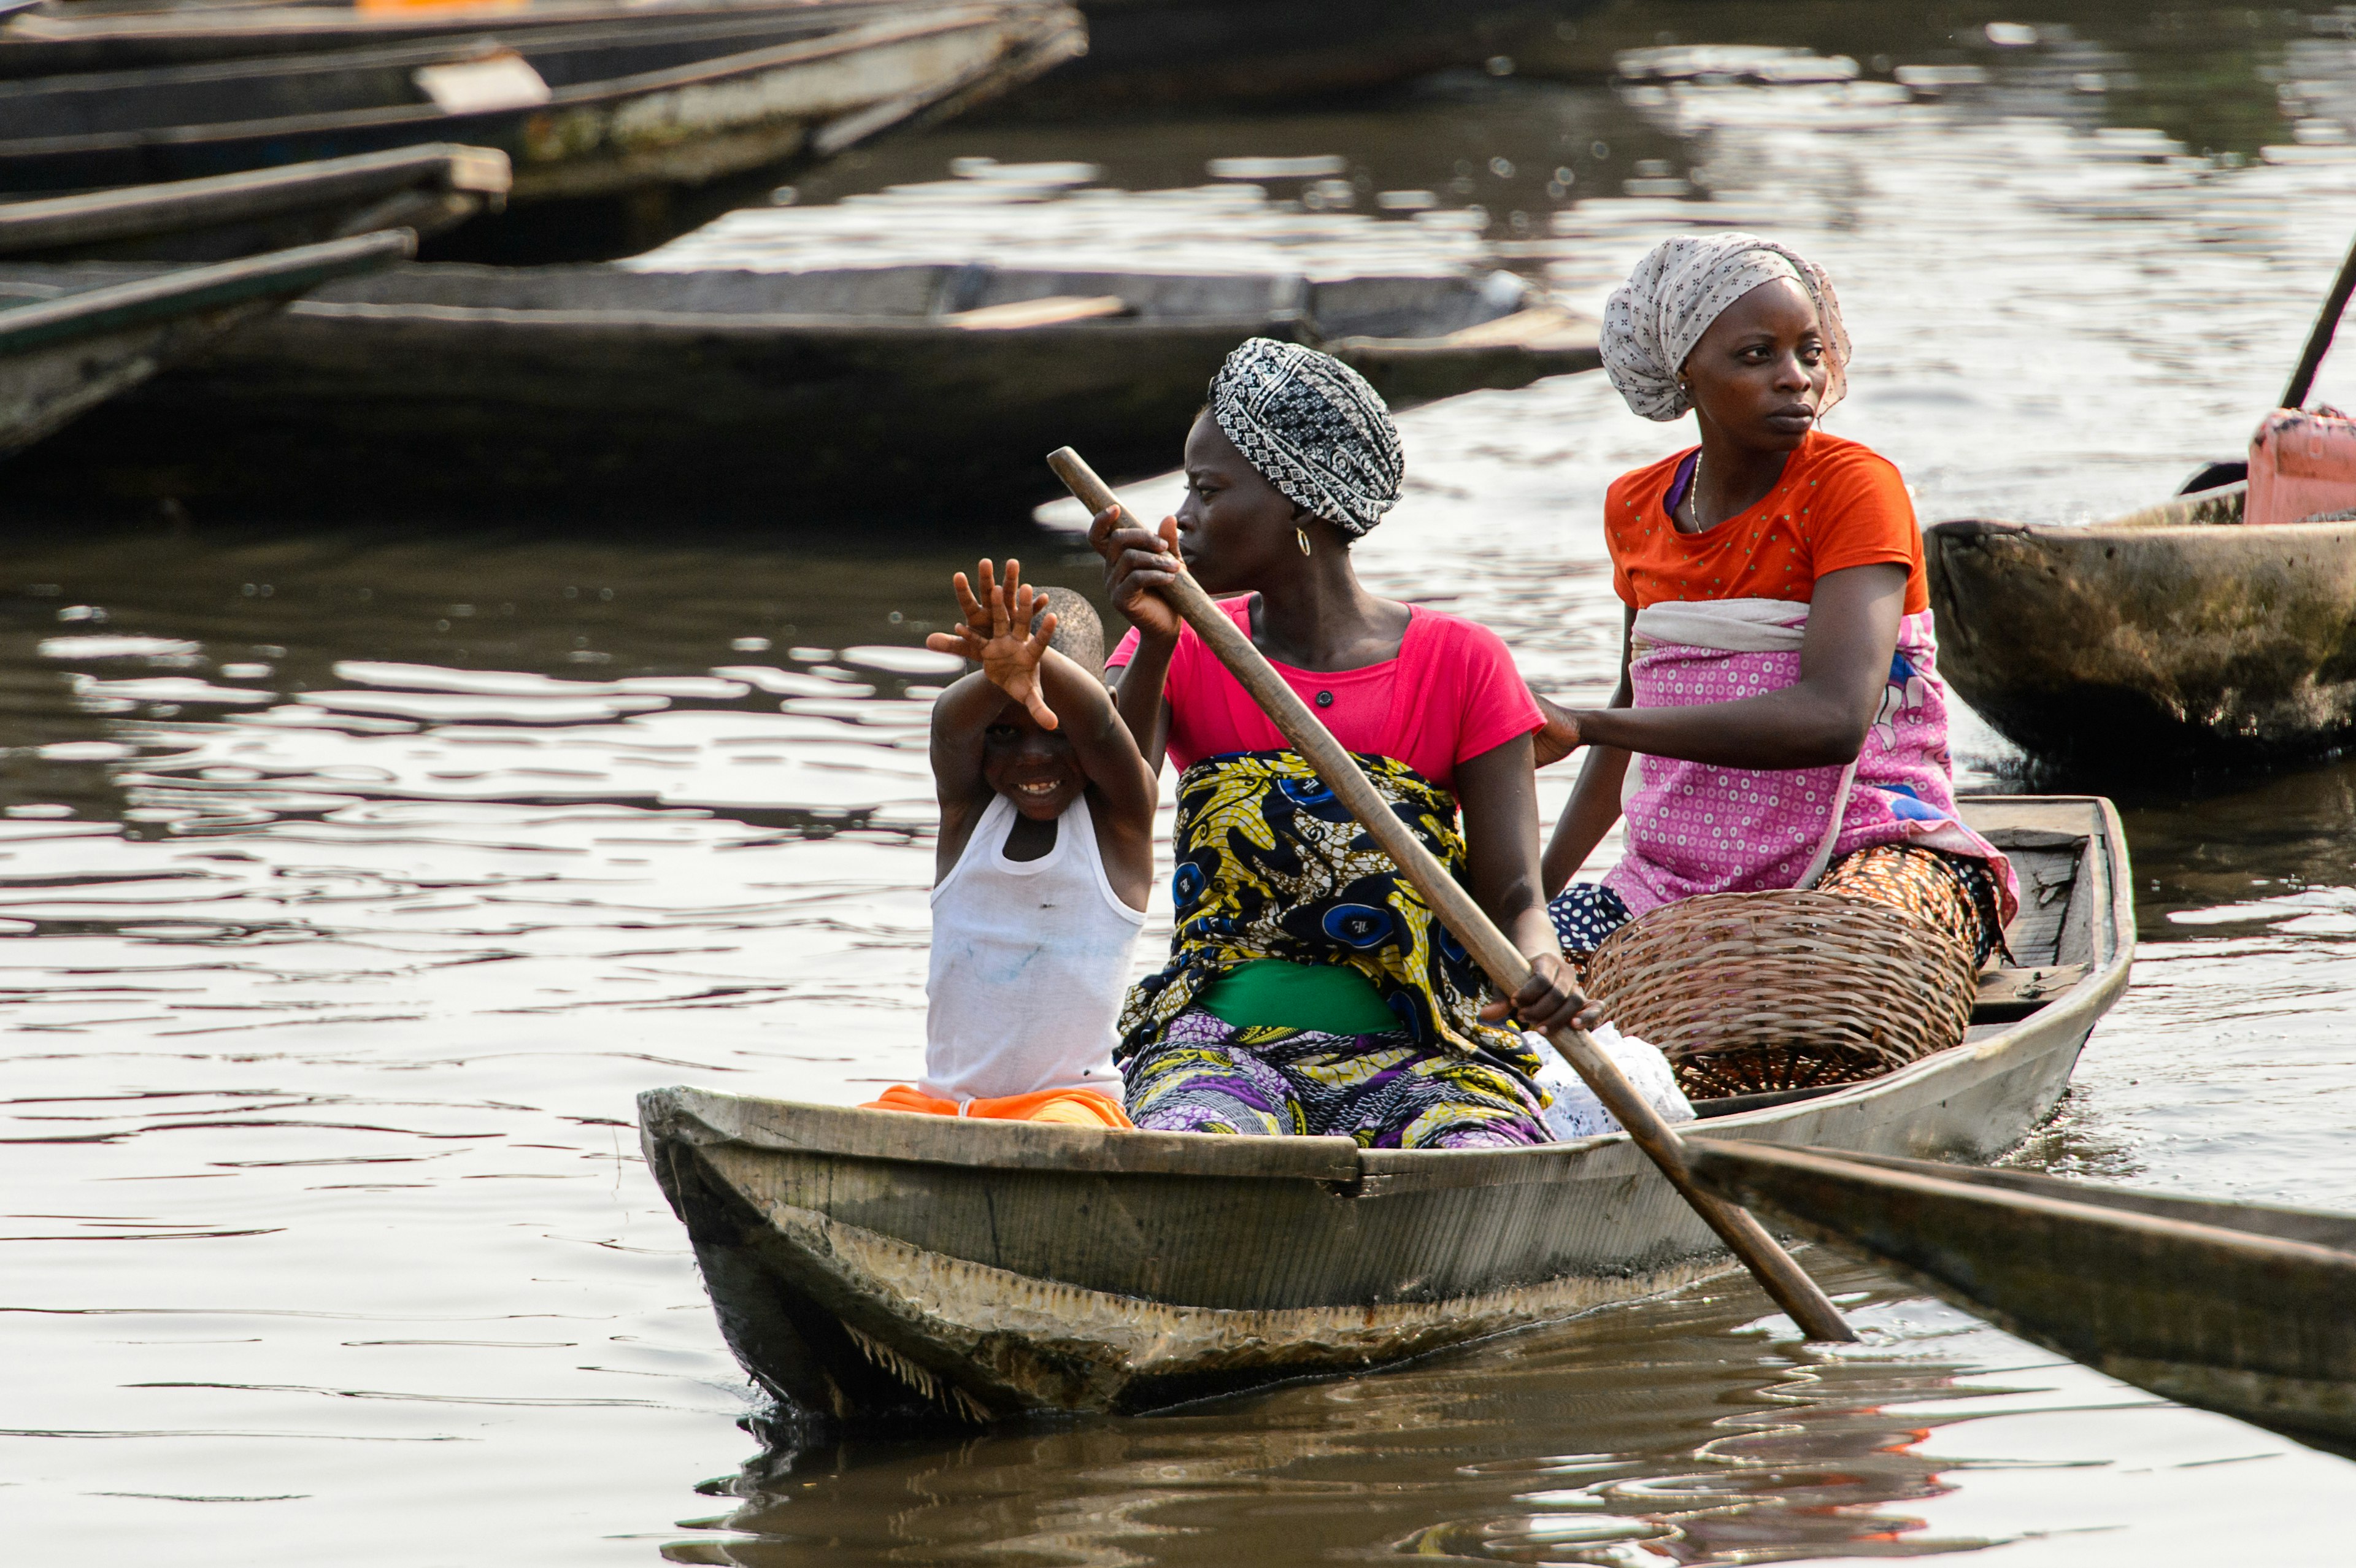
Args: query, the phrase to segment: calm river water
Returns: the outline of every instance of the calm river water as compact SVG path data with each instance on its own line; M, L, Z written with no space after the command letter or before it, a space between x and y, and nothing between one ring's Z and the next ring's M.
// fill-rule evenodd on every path
M169 1563L1287 1563L1416 1554L1507 1563L1735 1563L1988 1550L2019 1563L2342 1563L2356 1466L2230 1420L2158 1402L1821 1257L1869 1335L1837 1354L1797 1346L1748 1287L1705 1288L1378 1377L1291 1388L1157 1419L1075 1423L945 1441L766 1451L678 1230L637 1156L631 1095L666 1082L850 1103L918 1066L932 812L920 735L939 662L912 650L974 552L1021 552L1039 578L1094 582L1066 536L1000 516L889 540L811 527L782 495L774 532L707 536L680 516L589 534L339 525L263 532L206 515L177 529L18 532L0 587L0 973L6 1095L0 1132L0 1534L12 1562ZM1858 53L1878 82L1624 89L1532 76L1601 48L1592 32L1533 43L1529 69L1430 86L1377 110L1113 129L991 123L903 141L805 184L798 208L739 216L649 263L786 265L825 252L1106 253L1137 264L1282 258L1320 269L1503 259L1588 306L1655 235L1739 219L1806 246L1839 280L1859 357L1834 426L1899 461L1924 514L2087 519L2161 496L2201 457L2236 453L2274 398L2356 219L2356 60L2336 18L2051 5L2017 18L1958 8L1965 45L1869 6L1781 6L1791 42ZM2024 1153L2032 1164L2126 1184L2356 1210L2356 766L2248 777L2123 779L2144 941L2135 987L2094 1037L2062 1117ZM1592 699L1609 683L1617 622L1594 518L1607 478L1684 439L1633 418L1590 376L1408 414L1411 496L1361 550L1377 587L1486 620L1543 684ZM1915 102L1886 75L1907 63L1977 66L1987 81ZM1667 6L1687 43L1734 39L1764 8ZM1973 783L2002 788L2014 760L1984 732L1963 747ZM1226 158L1292 159L1251 185L1207 168ZM1995 48L1982 22L2069 22ZM2322 389L2356 397L2356 358Z

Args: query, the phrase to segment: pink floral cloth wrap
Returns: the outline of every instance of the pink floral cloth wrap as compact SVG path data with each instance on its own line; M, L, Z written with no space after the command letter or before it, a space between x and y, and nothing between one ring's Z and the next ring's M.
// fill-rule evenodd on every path
M2009 922L2018 909L2018 881L2004 855L1958 819L1954 797L1945 690L1936 673L1933 617L1928 611L1903 617L1880 707L1854 764L1789 770L1740 769L1643 755L1632 758L1622 794L1627 852L1603 880L1633 914L1702 893L1812 887L1834 859L1867 846L1893 843L1923 847L1986 860L1997 876L2002 921ZM1808 604L1774 599L1656 603L1637 613L1629 668L1635 707L1656 708L1728 702L1763 695L1796 684Z

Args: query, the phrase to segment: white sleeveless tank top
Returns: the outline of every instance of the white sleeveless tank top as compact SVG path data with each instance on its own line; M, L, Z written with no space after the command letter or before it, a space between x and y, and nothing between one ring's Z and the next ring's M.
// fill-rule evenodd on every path
M1003 851L1017 813L1002 795L989 804L960 858L933 891L925 1093L958 1102L1063 1089L1091 1089L1121 1099L1121 1079L1111 1060L1115 1024L1128 986L1134 942L1146 916L1120 901L1106 876L1086 798L1076 799L1058 821L1055 847L1036 861L1011 861Z

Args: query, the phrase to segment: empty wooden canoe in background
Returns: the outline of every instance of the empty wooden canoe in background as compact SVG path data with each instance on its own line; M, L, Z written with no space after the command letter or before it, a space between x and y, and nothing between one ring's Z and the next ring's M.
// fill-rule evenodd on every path
M58 76L0 82L0 189L63 191L201 176L434 142L455 142L504 151L514 165L509 210L453 237L453 252L509 261L614 256L646 249L755 195L782 173L836 154L888 128L953 112L1020 83L1085 46L1078 14L1050 0L974 0L894 6L829 6L538 28L217 64Z
M1670 1288L1734 1268L1699 1220L1623 1134L1519 1150L1364 1151L1349 1139L1224 1137L1005 1124L789 1104L672 1087L640 1096L641 1137L650 1167L689 1231L724 1333L741 1360L770 1390L807 1412L854 1420L1001 1416L1042 1410L1137 1410L1297 1375L1353 1371ZM1710 1118L1711 1136L1986 1160L2016 1144L2059 1100L2086 1035L2126 983L2135 938L2126 848L2115 814L2100 799L1983 798L1964 802L1965 816L2019 858L2026 882L2052 895L2029 901L2008 937L2021 962L2077 976L2027 1015L1974 1026L1965 1042L1885 1077Z
M1944 676L1992 726L2029 752L2096 776L2105 769L2141 774L2154 758L2249 760L2314 752L2344 744L2356 733L2356 520L2252 527L2240 523L2244 486L2233 484L2093 526L2049 526L1973 520L1942 522L1926 530L1925 554Z
M1042 454L1068 442L1124 480L1170 469L1213 371L1240 340L1258 333L1332 347L1401 404L1595 366L1593 339L1509 274L1392 276L1312 283L1293 274L1062 272L973 264L835 269L797 272L657 272L599 265L523 269L420 265L325 294L187 373L154 384L13 475L15 496L57 502L216 498L316 515L322 501L509 514L519 507L659 513L676 519L744 514L784 524L1020 512L1059 490Z
M421 236L439 233L481 212L502 208L511 181L508 158L497 150L432 144L240 174L0 203L0 258L47 261L112 259L191 261L218 261L380 229L402 228Z
M1067 61L1004 108L1015 113L1089 112L1149 104L1196 107L1207 102L1276 102L1380 87L1446 67L1481 64L1494 55L1515 25L1543 11L1550 21L1585 6L1568 0L1462 0L1438 7L1423 0L1077 0L1092 39L1087 56ZM189 5L161 0L74 0L34 7L0 30L0 77L250 58L418 39L496 27L508 35L593 20L688 16L809 8L810 0L494 0L489 4L363 9L330 4Z
M382 268L412 253L415 240L406 229L369 234L233 261L173 271L125 282L75 288L71 269L59 270L64 281L32 286L0 279L0 456L17 452L175 361L211 346L218 338L322 283Z
M1971 1169L1912 1159L1863 1157L1828 1149L1756 1147L1695 1140L1689 1144L1696 1179L1721 1196L1900 1274L1948 1300L2075 1360L2164 1395L2356 1452L2356 1216L2192 1199L2089 1185L2025 1171Z

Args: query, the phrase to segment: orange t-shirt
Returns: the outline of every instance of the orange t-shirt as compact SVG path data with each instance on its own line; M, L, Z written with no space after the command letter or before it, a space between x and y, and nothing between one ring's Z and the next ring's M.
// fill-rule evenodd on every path
M1818 577L1854 566L1895 562L1909 568L1903 613L1912 614L1929 608L1922 542L1910 498L1895 465L1860 443L1813 431L1792 453L1775 487L1755 506L1698 534L1678 533L1667 509L1667 496L1692 448L1621 476L1608 490L1605 520L1615 592L1638 610L1659 602L1757 598L1808 603Z

